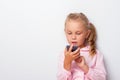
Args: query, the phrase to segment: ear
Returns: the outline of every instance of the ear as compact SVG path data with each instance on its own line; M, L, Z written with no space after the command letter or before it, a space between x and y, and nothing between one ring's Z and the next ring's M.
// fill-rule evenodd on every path
M91 32L91 30L87 30L86 40L88 38Z

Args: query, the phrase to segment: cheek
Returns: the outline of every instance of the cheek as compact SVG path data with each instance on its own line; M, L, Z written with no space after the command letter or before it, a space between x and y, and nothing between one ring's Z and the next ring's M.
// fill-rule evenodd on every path
M77 38L78 42L84 42L85 38L85 37L86 36L82 35Z
M67 35L66 34L66 38L69 39L71 37Z
M70 41L71 37L68 35L66 35L67 40Z

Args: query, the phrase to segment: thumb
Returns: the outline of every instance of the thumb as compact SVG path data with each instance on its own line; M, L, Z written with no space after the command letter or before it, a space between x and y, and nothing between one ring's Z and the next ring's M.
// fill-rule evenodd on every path
M64 53L65 55L67 52L67 48L65 48Z

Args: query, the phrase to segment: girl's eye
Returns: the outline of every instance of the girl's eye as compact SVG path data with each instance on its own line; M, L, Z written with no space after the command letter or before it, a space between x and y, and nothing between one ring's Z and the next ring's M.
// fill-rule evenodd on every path
M82 33L77 33L75 34L80 35Z
M70 35L73 33L69 32L66 34Z

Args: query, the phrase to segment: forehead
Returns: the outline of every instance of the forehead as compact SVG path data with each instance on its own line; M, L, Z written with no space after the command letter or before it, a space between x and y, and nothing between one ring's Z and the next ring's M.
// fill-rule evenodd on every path
M86 28L83 22L82 21L70 20L68 21L67 21L65 26L66 30L75 31L82 31L86 29Z

